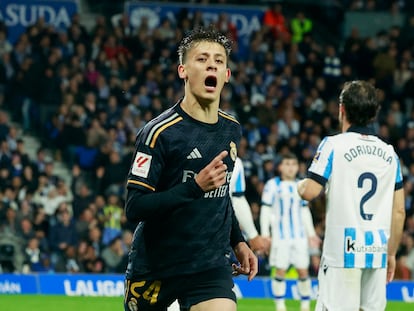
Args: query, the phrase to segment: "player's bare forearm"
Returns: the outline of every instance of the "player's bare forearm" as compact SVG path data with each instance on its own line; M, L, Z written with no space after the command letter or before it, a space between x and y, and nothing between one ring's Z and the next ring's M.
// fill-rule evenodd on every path
M388 256L387 263L387 274L386 278L388 284L390 282L394 279L396 264L396 260L395 256Z
M297 184L297 190L300 196L304 199L308 201L311 201L320 195L323 189L323 186L315 181L309 178L304 178L306 179L300 180Z
M249 240L249 245L253 252L254 252L259 255L265 254L268 255L269 253L271 241L270 237L263 237L259 235L258 235L254 238Z
M394 194L392 215L391 226L390 238L388 242L388 256L395 256L399 246L402 237L404 224L405 220L405 207L404 190L399 188Z
M394 192L393 207L392 213L391 228L390 237L388 243L388 249L387 272L387 282L391 282L393 280L395 271L396 263L396 253L402 237L403 232L403 228L405 220L404 190L402 188Z

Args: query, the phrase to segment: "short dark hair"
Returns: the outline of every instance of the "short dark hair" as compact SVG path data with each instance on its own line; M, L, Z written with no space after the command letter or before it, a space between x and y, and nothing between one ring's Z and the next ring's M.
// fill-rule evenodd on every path
M193 30L186 35L182 40L178 48L179 63L182 64L186 61L186 57L189 50L197 43L204 41L217 43L223 46L225 50L227 57L229 57L231 50L232 44L231 40L224 35L217 31L214 27L215 26L211 26L207 28L198 28Z
M282 154L282 157L281 161L286 160L298 160L298 158L295 153L291 152L287 152Z
M377 98L377 90L372 84L366 81L357 80L345 83L339 98L339 102L344 106L346 112L347 120L353 125L362 126L366 126L375 119L380 108Z

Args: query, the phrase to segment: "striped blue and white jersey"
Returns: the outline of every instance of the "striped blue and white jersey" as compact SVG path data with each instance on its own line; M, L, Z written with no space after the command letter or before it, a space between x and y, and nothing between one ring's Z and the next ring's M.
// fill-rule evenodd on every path
M390 230L394 191L402 187L402 176L398 157L395 152L393 147L370 133L367 128L350 128L347 132L325 138L320 144L309 170L309 178L313 179L326 187L327 208L325 237L323 249L323 256L329 266L349 268L385 268L387 260L387 242L390 234Z
M283 240L307 239L305 228L303 223L302 208L307 207L307 202L301 199L297 191L297 181L291 181L281 180L280 177L275 177L266 182L262 195L262 205L272 207L271 218L272 239Z

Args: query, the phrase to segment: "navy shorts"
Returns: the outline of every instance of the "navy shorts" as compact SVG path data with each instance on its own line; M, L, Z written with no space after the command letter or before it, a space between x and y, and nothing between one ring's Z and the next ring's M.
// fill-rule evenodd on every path
M177 299L179 302L182 310L189 310L191 306L195 305L201 302L216 298L227 298L236 302L236 297L232 289L234 285L232 277L232 271L230 266L211 269L199 273L182 276L160 279L140 278L126 279L125 284L125 294L124 307L125 311L166 311L169 305Z

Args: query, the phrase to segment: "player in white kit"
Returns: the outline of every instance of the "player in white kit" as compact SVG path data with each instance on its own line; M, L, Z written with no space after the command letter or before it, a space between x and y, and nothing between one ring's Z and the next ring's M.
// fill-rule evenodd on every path
M310 211L306 201L301 198L297 191L297 175L299 168L298 158L293 154L284 154L279 167L280 177L274 177L266 182L262 196L262 202L260 220L262 237L272 236L272 245L269 258L269 265L276 268L276 273L275 277L272 281L272 291L275 298L276 310L286 310L285 300L286 290L286 283L285 278L286 272L292 264L297 270L299 278L297 284L298 292L301 299L301 310L309 310L310 306L311 290L311 283L308 272L310 260L309 247L309 243L312 238L319 245L319 239L316 235Z
M366 81L352 81L345 84L339 99L339 118L342 133L324 138L320 144L308 172L308 177L298 183L298 192L305 200L311 200L319 195L325 187L327 204L325 237L319 274L319 290L316 310L327 310L331 311L344 310L384 310L386 306L386 283L393 280L395 268L395 256L401 238L405 216L403 187L403 183L399 160L392 146L387 144L377 137L368 126L375 118L379 109L375 88Z
M232 203L236 217L245 235L251 249L258 254L268 254L270 246L270 239L260 236L254 224L253 218L249 204L245 196L246 185L243 164L242 160L237 156L230 183L229 190Z

